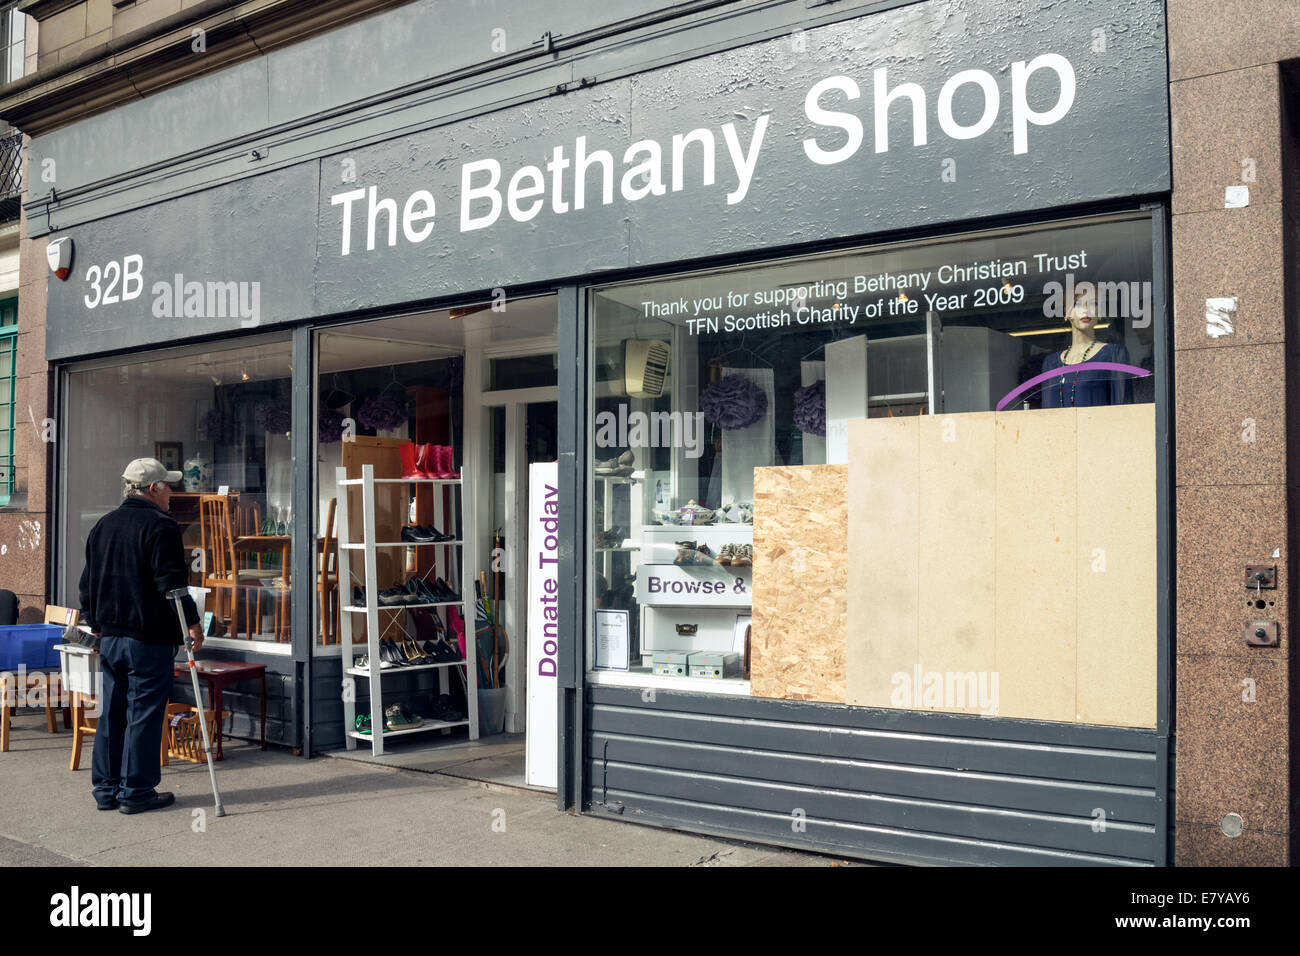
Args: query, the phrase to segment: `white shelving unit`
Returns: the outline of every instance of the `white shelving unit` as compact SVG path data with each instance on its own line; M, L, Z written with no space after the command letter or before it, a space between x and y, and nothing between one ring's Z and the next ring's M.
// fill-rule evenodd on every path
M735 567L717 564L679 566L674 563L678 540L691 540L707 545L716 558L724 545L753 544L753 524L722 522L706 525L645 525L637 576L637 599L641 616L641 651L648 656L657 650L709 651L728 652L733 650L736 616L750 613L752 602L752 565ZM664 582L707 582L724 586L722 590L709 598L688 590L678 591L670 586L651 592L649 584L656 575ZM716 689L724 685L749 684L735 677L719 681L685 677L672 685L684 689ZM698 629L694 635L678 635L674 626L679 623L694 623ZM661 682L673 679L654 677L657 686L670 686ZM639 661L632 661L634 671L645 666Z
M356 749L358 740L370 742L374 757L384 754L384 740L467 725L471 741L478 738L477 668L468 660L387 668L354 666L357 649L353 643L352 614L365 614L367 637L366 660L380 662L379 643L385 632L393 627L402 627L402 619L387 620L381 628L381 615L393 615L420 608L460 607L467 631L467 652L473 653L473 575L463 553L458 558L454 549L463 548L463 540L440 542L375 542L375 485L383 484L462 486L463 479L407 479L375 478L373 464L364 464L361 478L348 479L345 467L337 468L339 548L338 571L342 599L351 599L353 553L362 552L366 605L342 604L340 639L342 670L346 676L368 678L370 695L371 733L364 734L355 729L357 709L355 694L344 694L345 741L348 749ZM434 567L456 567L459 572L461 601L380 606L376 553L380 548L418 548L422 547L447 549L444 560L436 562ZM438 671L440 692L446 692L451 679L450 668L464 667L468 714L468 719L459 721L426 720L420 727L397 731L384 731L384 709L383 676L424 671ZM362 492L362 541L351 541L347 488L359 486ZM447 528L440 497L435 496L435 525ZM463 535L465 502L462 495L460 518L456 522L456 529Z

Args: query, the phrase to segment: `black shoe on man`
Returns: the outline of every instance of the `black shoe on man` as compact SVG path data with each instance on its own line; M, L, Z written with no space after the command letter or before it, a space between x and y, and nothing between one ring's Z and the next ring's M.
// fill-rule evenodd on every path
M172 805L175 799L172 792L155 792L154 797L139 801L119 801L118 811L124 814L134 814L162 808Z

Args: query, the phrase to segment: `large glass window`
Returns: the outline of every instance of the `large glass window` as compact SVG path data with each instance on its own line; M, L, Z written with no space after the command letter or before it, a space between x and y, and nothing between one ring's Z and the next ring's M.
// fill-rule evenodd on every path
M180 525L191 564L191 586L206 588L205 628L217 647L222 639L287 645L291 638L291 555L292 535L290 426L290 342L278 337L243 347L147 355L72 371L68 374L64 432L66 499L64 510L63 604L75 607L87 536L96 521L121 503L123 467L134 458L153 457L184 475L171 494L171 513Z
M588 651L593 680L761 696L1136 726L1155 725L1155 475L1152 226L1149 216L1121 216L910 243L600 288L593 293L594 351L591 412L593 565Z

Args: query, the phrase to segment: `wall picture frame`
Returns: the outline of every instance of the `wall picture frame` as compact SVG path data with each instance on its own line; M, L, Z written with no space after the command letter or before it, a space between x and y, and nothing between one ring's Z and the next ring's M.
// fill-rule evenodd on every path
M182 442L155 442L155 457L168 471L181 471L184 459Z

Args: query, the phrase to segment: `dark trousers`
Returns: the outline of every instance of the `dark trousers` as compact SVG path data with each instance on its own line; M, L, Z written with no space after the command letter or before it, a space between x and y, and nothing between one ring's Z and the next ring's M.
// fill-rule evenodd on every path
M131 802L151 799L161 779L160 746L166 705L172 685L175 646L149 644L127 637L104 636L100 644L102 690L92 763L92 777L96 801L103 803L115 798Z

